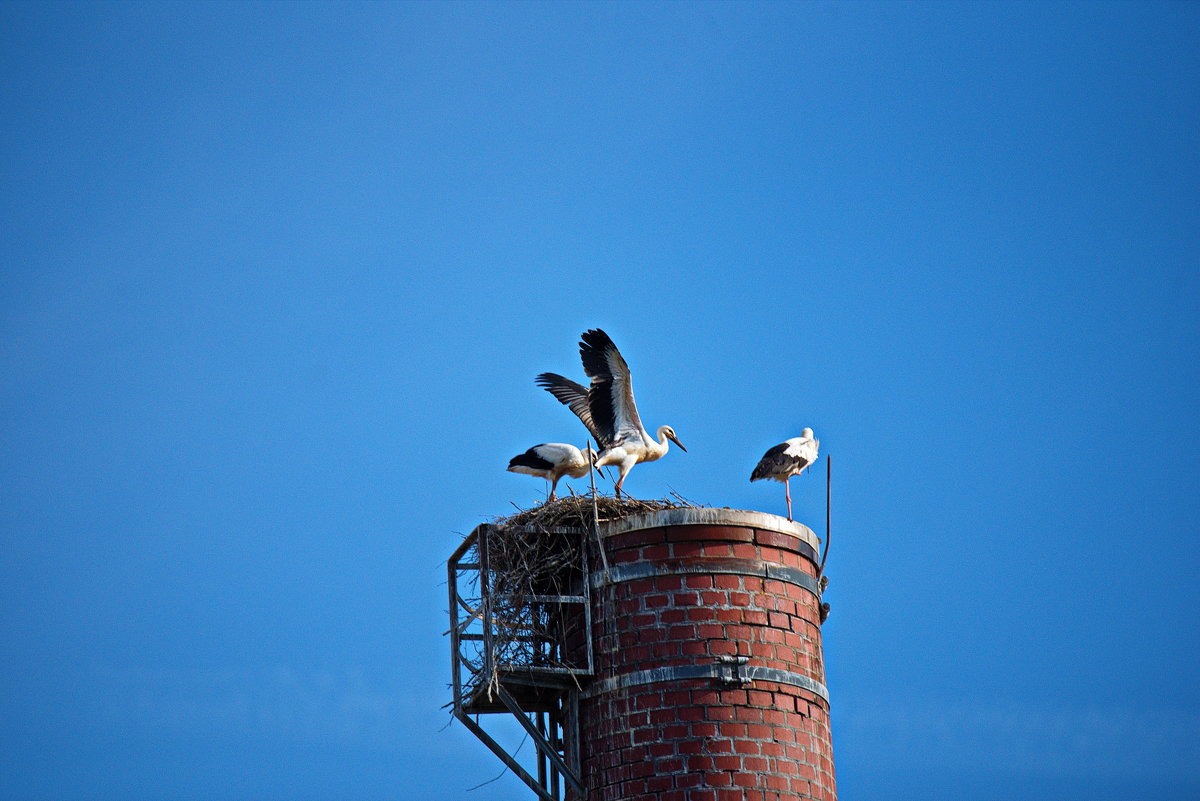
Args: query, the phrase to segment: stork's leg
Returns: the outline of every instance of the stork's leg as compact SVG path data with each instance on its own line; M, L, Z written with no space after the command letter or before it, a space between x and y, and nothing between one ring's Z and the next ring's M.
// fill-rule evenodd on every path
M625 471L621 476L617 483L616 487L617 497L620 498L622 494L622 489L623 483L629 471ZM623 494L626 500L635 501L628 491L624 491Z
M793 520L792 513L792 505L790 495L790 475L785 480L785 493L787 501L788 517L789 522Z
M615 485L615 496L620 499L623 483L629 471L625 469L621 469L619 478Z
M553 502L556 498L556 488L557 482L562 476L558 476L553 479L551 486L550 492L548 497L547 502Z

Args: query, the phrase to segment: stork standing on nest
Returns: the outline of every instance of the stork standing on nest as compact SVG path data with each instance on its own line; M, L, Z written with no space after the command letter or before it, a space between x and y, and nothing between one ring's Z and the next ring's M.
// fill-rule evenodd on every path
M547 503L555 500L557 482L565 475L575 478L580 478L588 474L590 457L595 459L595 454L589 446L585 452L568 443L542 443L531 448L522 454L514 456L510 461L506 471L539 476L551 483Z
M819 440L815 439L812 428L804 428L800 437L789 439L769 449L754 469L750 478L751 482L769 478L785 483L785 494L787 499L788 521L792 520L792 507L790 495L790 477L801 473L818 459Z
M608 335L598 328L581 334L580 353L585 372L592 380L588 388L555 373L543 373L537 376L536 383L547 390L577 415L595 438L600 450L595 462L596 466L618 465L620 474L615 486L616 496L620 496L624 480L635 464L659 459L667 453L670 441L686 452L672 428L666 424L657 428L657 437L653 437L643 428L634 400L629 367Z

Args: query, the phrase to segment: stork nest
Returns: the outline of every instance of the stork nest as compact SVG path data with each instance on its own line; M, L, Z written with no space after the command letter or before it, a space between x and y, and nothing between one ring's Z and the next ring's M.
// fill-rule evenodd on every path
M678 495L656 501L596 496L594 509L591 495L571 495L496 519L472 549L472 561L486 565L492 627L492 661L488 671L482 644L470 660L474 686L489 693L503 671L561 672L586 668L584 618L580 604L547 600L547 596L586 595L583 572L583 549L590 540L593 518L599 523L666 509L697 506ZM475 584L471 605L482 611L482 588ZM486 542L486 563L479 552Z
M571 495L504 517L495 518L494 526L520 526L547 530L564 529L590 529L593 519L592 495ZM674 493L671 498L656 500L639 500L626 497L596 496L595 502L596 521L600 523L640 514L675 508L698 506Z

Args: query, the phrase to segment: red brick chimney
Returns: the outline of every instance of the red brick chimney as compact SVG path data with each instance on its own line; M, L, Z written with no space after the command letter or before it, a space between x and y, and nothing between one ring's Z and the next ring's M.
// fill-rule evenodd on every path
M599 554L593 554L592 627L596 675L583 688L579 703L579 748L589 801L836 801L828 700L822 654L817 570L819 541L808 527L762 512L680 507L600 525L609 568L605 574Z

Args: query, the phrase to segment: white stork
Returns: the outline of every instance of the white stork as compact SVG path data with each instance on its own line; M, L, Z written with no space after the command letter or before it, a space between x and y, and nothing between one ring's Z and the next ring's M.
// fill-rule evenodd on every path
M557 482L565 475L575 478L580 478L586 475L589 469L588 455L594 457L594 451L587 447L587 455L573 445L565 443L543 443L533 447L511 459L507 468L509 472L539 476L551 483L547 502L554 501Z
M580 353L585 373L592 379L589 389L556 373L543 373L537 376L536 383L546 389L578 416L595 439L600 450L595 462L596 466L618 465L620 474L615 486L616 496L620 496L624 480L635 464L659 459L669 451L668 440L687 452L669 425L660 426L654 439L643 427L635 404L628 366L609 336L599 328L581 334Z
M785 492L787 500L788 520L792 520L792 510L790 494L790 477L801 473L818 459L819 440L815 439L812 428L804 428L800 437L789 439L769 449L754 469L750 478L751 482L769 478L785 483Z

